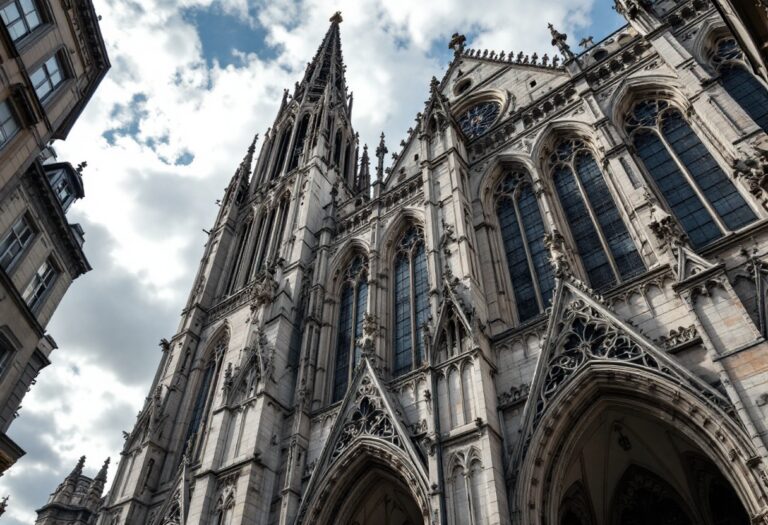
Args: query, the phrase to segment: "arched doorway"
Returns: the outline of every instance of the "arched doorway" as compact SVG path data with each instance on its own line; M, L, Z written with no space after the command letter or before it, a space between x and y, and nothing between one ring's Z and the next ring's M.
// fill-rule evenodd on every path
M573 427L574 439L568 453L562 456L559 470L565 490L551 492L554 497L559 498L557 524L565 525L749 525L750 521L744 507L729 482L696 444L673 426L633 407L624 405L618 398L597 399L593 409L584 415L583 422Z
M365 473L360 479L354 481L346 497L341 503L334 524L343 525L420 525L424 523L421 512L408 487L396 477L385 470L380 468L373 468Z

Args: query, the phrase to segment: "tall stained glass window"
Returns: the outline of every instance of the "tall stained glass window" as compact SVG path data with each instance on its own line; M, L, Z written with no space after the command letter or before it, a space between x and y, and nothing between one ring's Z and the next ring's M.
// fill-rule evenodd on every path
M768 132L768 90L764 85L751 71L745 60L744 56L735 39L729 36L717 42L714 55L711 62L720 75L722 84L727 92L764 131Z
M597 289L602 289L637 275L645 270L645 266L619 213L603 175L592 154L583 141L576 139L568 139L560 142L550 157L550 167L555 187L568 223L577 250L592 286Z
M554 286L554 280L543 240L545 233L544 225L537 201L526 173L520 171L510 170L503 177L495 189L497 215L512 285L512 291L517 309L519 321L523 322L534 317L545 310L550 300Z
M364 316L366 309L368 287L367 278L367 263L363 255L357 255L349 263L344 274L344 281L341 287L339 305L339 313L334 371L333 396L333 402L340 400L344 396L350 380L352 372L360 356L355 343L362 335Z
M755 214L684 118L681 112L665 101L652 99L639 102L633 107L626 121L626 129L636 149L656 187L684 229L694 248L701 248L722 236L724 232L736 230L756 220Z
M422 230L412 225L404 232L398 243L394 266L394 358L393 375L397 376L407 372L422 364L424 356L424 326L429 314L429 303L428 298L429 284L423 234Z

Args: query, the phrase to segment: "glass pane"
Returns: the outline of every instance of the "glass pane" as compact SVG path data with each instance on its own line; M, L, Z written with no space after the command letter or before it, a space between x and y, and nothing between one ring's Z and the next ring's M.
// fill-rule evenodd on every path
M0 11L4 23L8 24L20 18L20 14L15 4L11 3Z
M530 185L526 184L520 191L518 205L521 219L524 224L525 237L533 263L532 274L537 277L543 303L546 308L550 300L554 287L554 278L552 272L552 267L549 261L549 253L544 243L545 228L536 198Z
M347 388L349 368L349 352L351 344L352 332L353 296L353 286L348 283L342 287L339 309L339 319L336 350L333 401L337 401L342 398Z
M698 248L702 247L720 237L722 233L697 195L693 190L662 142L654 132L642 130L634 135L634 144L639 155L668 205L682 226L693 246Z
M20 38L26 34L26 28L22 20L19 20L9 26L8 29L12 39L16 40Z
M572 234L573 238L592 287L599 290L616 283L616 279L595 227L589 214L570 168L561 164L555 170L553 175L556 188Z
M31 82L36 88L45 81L46 77L45 72L42 67L38 68L38 69L31 73L30 78Z
M616 207L613 199L602 174L593 157L590 153L583 151L576 155L575 167L581 181L590 204L598 220L601 229L623 280L639 274L645 270L644 264L637 251L633 241Z
M429 298L429 285L426 256L425 252L424 243L420 242L413 255L413 268L414 282L416 335L415 341L417 362L415 366L419 366L423 363L424 353L424 324L428 319L430 313Z
M680 112L676 110L669 110L662 118L662 129L666 138L701 190L720 216L729 230L736 230L754 221L756 217L736 188L685 120Z
M31 13L35 11L34 3L30 0L20 0L21 8L22 6L22 11L27 14Z
M30 31L40 25L40 20L37 14L38 13L32 12L34 13L29 13L26 18L28 27Z
M53 86L57 86L61 82L62 78L59 72L57 71L51 75L51 83Z
M49 93L50 93L52 89L50 85L47 81L46 81L36 88L36 92L39 98L42 99Z
M394 313L394 376L410 371L412 363L412 346L410 299L410 263L407 254L401 253L395 261L394 284L394 300L395 304Z
M721 73L723 86L731 96L749 115L764 131L768 131L768 90L748 71L744 67L735 65L729 65L721 68Z
M356 311L355 338L353 344L355 352L353 366L356 366L360 359L360 349L355 342L363 337L363 325L366 311L367 301L367 282L358 282Z
M536 316L540 311L533 282L531 271L525 250L523 237L513 201L510 197L504 196L497 202L497 214L501 230L501 234L507 259L515 302L517 307L519 319L522 322Z
M45 62L45 65L47 69L49 75L53 74L53 72L58 71L59 68L57 59L55 55L54 55Z

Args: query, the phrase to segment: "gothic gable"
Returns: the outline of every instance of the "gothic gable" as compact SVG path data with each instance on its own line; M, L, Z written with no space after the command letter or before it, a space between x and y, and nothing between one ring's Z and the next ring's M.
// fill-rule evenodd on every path
M340 408L339 412L305 491L299 515L299 521L330 477L334 483L345 463L345 458L359 445L364 444L368 449L372 445L385 455L393 452L407 462L413 469L413 474L419 479L407 480L426 486L428 478L423 457L418 451L401 417L402 412L380 382L372 365L367 356L363 356Z
M592 365L604 365L615 366L618 375L623 367L631 367L652 374L662 376L688 390L714 408L735 417L731 403L718 392L678 363L628 323L622 320L608 308L602 298L572 277L558 280L546 334L523 417L523 430L515 459L519 462L524 456L528 446L541 421L558 395Z

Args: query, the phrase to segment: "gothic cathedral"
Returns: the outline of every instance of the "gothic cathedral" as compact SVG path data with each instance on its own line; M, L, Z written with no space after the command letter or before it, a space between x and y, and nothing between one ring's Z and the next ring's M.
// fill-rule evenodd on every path
M616 0L628 24L600 42L574 53L564 34L549 26L558 57L472 50L458 33L449 43L455 55L442 80L433 79L427 103L390 162L383 135L376 149L360 145L352 124L337 12L302 80L286 95L256 157L255 139L226 190L176 336L162 343L162 359L144 408L126 440L112 489L84 523L175 525L434 525L733 525L768 524L768 88L755 76L709 0ZM37 523L56 523L56 502L64 503L69 480L53 496Z

